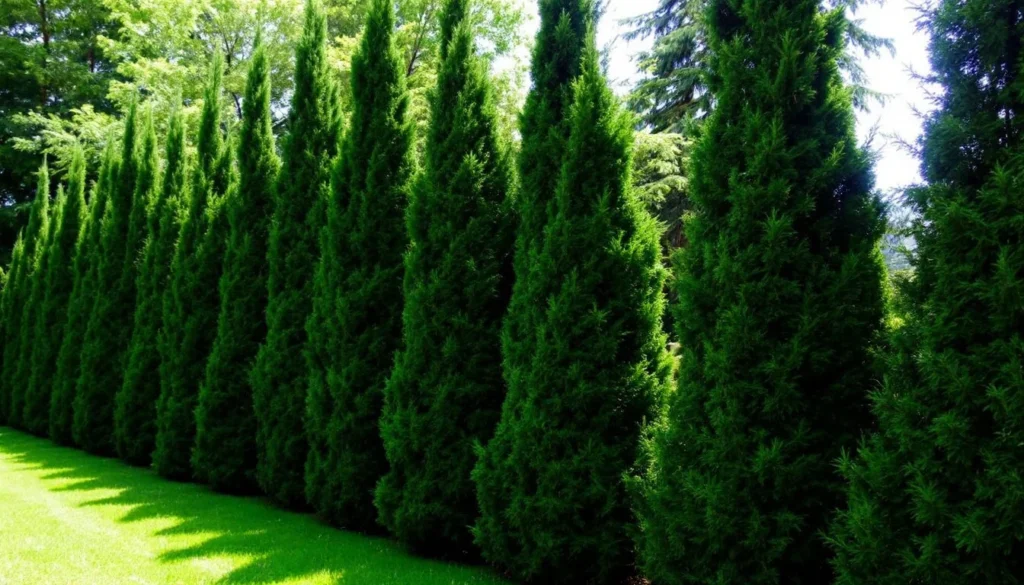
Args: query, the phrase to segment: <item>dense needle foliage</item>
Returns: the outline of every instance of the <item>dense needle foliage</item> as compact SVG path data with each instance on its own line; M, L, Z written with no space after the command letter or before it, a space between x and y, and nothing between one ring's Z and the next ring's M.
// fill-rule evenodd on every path
M309 369L302 357L307 342L306 323L312 307L312 279L319 257L318 237L325 222L331 164L338 150L341 127L337 88L332 80L325 46L327 32L324 12L319 0L307 0L303 34L296 47L295 88L288 120L289 134L285 140L281 172L275 188L267 257L268 271L267 338L260 348L251 375L257 424L257 480L262 490L278 502L293 507L303 506L306 500L304 473L308 451L308 443L304 430Z
M1024 581L1024 522L1022 470L1024 466L1024 340L1021 336L1024 314L1024 164L1022 25L1024 4L1014 0L942 0L925 13L922 23L931 36L932 80L940 86L938 109L926 119L922 148L922 174L929 184L909 191L909 202L919 215L912 229L917 248L912 260L914 272L900 292L902 324L896 331L884 383L872 395L879 430L856 454L842 458L841 470L848 482L848 504L839 514L830 538L837 553L835 565L838 585L926 583L937 585L1009 584Z
M25 251L24 234L20 231L12 251L10 270L7 274L2 299L2 320L1 324L3 336L2 343L3 355L0 359L6 367L7 351L14 351L13 337L17 331L15 326L20 320L20 316L13 308L21 306L16 304L18 278L24 262ZM11 407L12 396L5 382L5 372L10 371L5 368L0 374L0 422L8 425L8 418Z
M266 335L266 321L262 317L267 301L267 242L274 185L279 167L272 128L269 71L264 48L257 43L247 80L242 125L238 142L239 179L237 191L225 211L230 229L219 286L220 304L216 335L207 365L204 382L200 390L196 412L196 440L192 462L195 475L219 491L246 492L255 489L256 447L256 422L249 374L260 343Z

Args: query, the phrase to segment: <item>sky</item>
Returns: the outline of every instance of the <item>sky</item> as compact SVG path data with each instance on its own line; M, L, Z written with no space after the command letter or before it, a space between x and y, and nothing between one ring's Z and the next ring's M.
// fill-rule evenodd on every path
M867 139L873 128L878 128L872 146L878 153L876 168L877 187L887 193L920 181L918 160L898 144L902 141L913 143L921 132L921 121L915 111L927 111L930 107L925 92L908 72L926 73L929 69L927 50L927 34L915 30L916 13L911 6L915 0L888 0L881 6L873 3L860 8L854 16L872 33L893 39L896 51L894 56L886 52L878 56L861 58L870 88L888 95L887 103L872 105L869 111L858 113L858 133L862 141ZM599 24L598 33L599 46L610 47L609 76L617 92L625 93L638 75L633 56L650 46L650 40L627 43L621 36L625 29L619 24L622 19L648 12L658 4L658 0L609 0L608 12Z

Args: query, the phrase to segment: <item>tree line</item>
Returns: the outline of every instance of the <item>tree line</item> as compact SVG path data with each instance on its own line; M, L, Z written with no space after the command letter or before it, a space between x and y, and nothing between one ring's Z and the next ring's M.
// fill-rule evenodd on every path
M871 155L855 141L855 85L846 68L851 29L844 7L816 0L704 0L686 9L700 37L700 85L683 101L706 104L686 173L688 198L669 286L659 224L633 180L634 120L608 87L593 34L600 7L592 0L543 0L518 145L510 141L467 0L446 0L438 17L439 51L420 163L408 80L396 42L395 7L389 0L373 0L351 66L347 100L327 57L327 19L319 0L306 1L285 135L278 150L266 44L256 37L237 128L223 120L223 56L211 61L193 153L179 109L172 110L161 154L152 107L132 98L119 140L108 140L91 187L83 148L73 149L66 182L51 199L49 166L43 163L27 226L17 240L0 299L0 422L226 493L264 494L285 508L309 510L339 528L390 535L418 553L452 559L482 559L523 582L698 584L1017 583L1022 577L1024 375L1024 219L1020 60L1024 4L1017 0L939 0L923 13L938 92L920 144L925 183L907 191L916 246L909 271L888 275L880 250L888 212L875 192ZM678 345L671 353L663 324L670 315Z

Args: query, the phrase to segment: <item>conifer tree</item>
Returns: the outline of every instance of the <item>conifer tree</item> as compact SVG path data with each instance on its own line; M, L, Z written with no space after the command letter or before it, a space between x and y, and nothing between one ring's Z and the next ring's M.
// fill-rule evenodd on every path
M93 184L88 211L75 251L73 264L74 282L68 302L64 335L61 341L51 393L49 424L49 437L61 446L74 444L73 429L73 412L80 367L81 352L88 320L95 301L96 283L98 268L96 255L101 243L101 220L114 189L120 161L112 136L104 150L97 182Z
M657 223L644 209L630 183L632 120L622 109L602 75L591 29L570 111L570 137L565 146L555 200L543 247L534 259L530 281L535 304L542 309L533 321L537 328L522 348L531 358L515 376L509 376L510 394L522 400L513 410L505 405L495 440L507 457L500 461L485 453L490 466L475 474L482 515L476 525L476 538L486 560L505 567L522 580L543 582L618 583L633 575L632 547L627 534L634 521L623 478L635 470L643 427L659 416L670 370L661 323L664 279Z
M283 148L283 164L275 190L267 256L268 272L267 338L260 348L251 375L257 426L257 480L262 490L279 503L300 508L305 502L304 471L308 448L303 422L310 369L300 356L307 343L306 323L312 304L312 279L319 255L317 239L325 219L332 161L338 150L341 126L337 89L332 80L326 52L326 20L320 0L307 0L303 33L296 48L295 87L289 117L289 133Z
M408 104L403 67L392 38L395 26L394 6L387 0L373 1L360 46L352 61L353 114L332 181L327 224L321 235L321 258L317 271L313 309L308 323L310 379L306 429L311 446L307 469L307 495L315 510L330 522L353 530L371 531L378 529L373 501L374 486L388 468L379 432L383 387L401 340L402 270L407 238L403 221L411 169L412 127L405 122Z
M133 465L149 465L155 446L156 422L156 403L160 390L158 336L163 320L163 298L168 285L171 261L179 229L179 219L183 202L187 200L187 168L184 127L180 112L174 111L171 116L165 148L164 169L160 186L145 203L147 210L146 239L140 254L133 331L127 355L124 382L115 399L115 447L120 458Z
M30 210L29 222L24 233L23 251L16 279L13 283L11 313L8 323L8 342L5 348L2 377L3 388L10 398L6 421L9 426L22 427L25 386L22 381L25 370L26 358L30 359L32 337L28 331L33 314L31 300L34 282L37 277L41 254L44 250L49 229L50 188L48 167L45 158L37 176L37 191Z
M833 465L842 448L853 446L867 423L867 395L876 374L871 355L883 318L882 261L877 245L885 224L874 189L869 157L856 143L851 92L839 71L846 20L842 8L824 11L821 0L713 0L709 5L710 82L716 106L691 161L692 214L685 223L688 243L679 260L677 323L682 350L678 389L671 395L668 419L654 434L648 480L638 480L641 566L652 582L671 584L817 584L831 582L827 551L821 532L841 497L841 482Z
M927 117L921 145L922 173L928 184L909 190L908 200L918 217L911 229L917 246L912 261L914 272L898 295L903 325L894 331L883 384L871 394L878 429L856 454L843 457L839 468L848 482L847 503L837 516L830 538L836 553L835 567L838 585L926 583L933 585L1009 584L1024 581L1024 519L1022 470L1024 466L1024 343L1022 339L1024 275L1024 77L1020 2L1008 0L941 0L923 13L922 25L931 35L932 81L941 87L935 111Z
M218 53L212 62L209 82L205 92L197 142L197 158L190 181L190 194L171 261L170 277L163 303L163 319L160 343L160 369L161 389L156 405L156 432L153 465L157 473L172 479L187 480L192 478L190 458L195 438L195 410L199 388L216 328L218 305L217 285L222 267L222 246L212 235L220 233L220 200L226 196L231 164L230 149L226 148L220 121L223 67L222 58Z
M6 365L7 352L15 347L14 338L17 332L15 325L17 320L16 301L18 278L24 263L25 252L24 231L19 232L12 253L10 271L6 279L2 300L3 320L3 360ZM5 371L0 373L0 423L8 424L8 418L11 408L12 396L7 386L3 381Z
M52 220L55 233L47 251L46 274L42 278L44 289L42 304L35 323L35 347L32 357L29 383L26 391L25 412L24 416L26 428L35 434L44 435L48 433L51 398L57 356L64 334L67 317L68 303L74 283L73 259L85 219L86 207L85 191L86 185L86 167L85 156L81 146L75 146L68 171L68 186L63 203L58 197L58 204Z
M431 96L432 115L426 143L425 169L413 187L406 222L411 246L405 257L403 326L403 345L385 389L380 429L390 469L376 488L376 504L381 522L400 541L416 549L443 555L462 555L473 548L469 527L477 515L475 488L469 477L476 460L473 443L487 441L495 429L505 395L501 369L500 332L511 290L511 258L514 239L509 160L501 138L486 65L475 55L472 29L468 21L468 0L447 0L442 16L440 60L437 85Z
M95 301L87 323L82 345L81 369L74 401L73 433L76 443L88 452L110 456L115 453L113 420L115 397L123 382L125 355L130 339L135 299L135 279L138 252L144 237L146 195L156 183L157 161L155 133L150 113L141 136L137 136L137 106L133 103L126 118L119 169L100 224L100 246L94 258L97 268L94 284Z
M196 475L217 490L231 492L249 492L255 489L256 449L256 422L249 373L260 344L266 336L266 322L262 317L267 307L267 243L274 184L280 164L275 151L270 104L270 74L264 47L257 41L247 80L242 123L238 146L239 178L237 193L226 211L230 230L219 287L220 305L216 336L206 368L205 380L200 390L196 412L196 440L192 463Z

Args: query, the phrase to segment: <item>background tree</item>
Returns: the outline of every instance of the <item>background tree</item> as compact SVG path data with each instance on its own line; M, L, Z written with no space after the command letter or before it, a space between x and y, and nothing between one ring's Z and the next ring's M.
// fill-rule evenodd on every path
M135 209L135 195L147 192L155 182L155 134L150 116L139 142L136 127L136 107L133 103L129 111L122 140L120 164L100 225L100 245L93 253L93 261L97 267L94 284L95 298L82 341L81 369L75 394L73 432L76 443L87 451L98 454L114 454L114 399L123 382L124 357L130 337L135 297L135 264L143 233L140 214Z
M51 396L57 355L64 335L67 318L68 302L74 283L73 260L85 219L87 209L85 196L86 182L86 163L83 150L79 147L74 152L69 170L66 195L63 204L59 202L53 218L55 233L48 249L47 272L41 279L44 289L42 305L35 323L35 347L32 357L30 380L26 391L25 412L25 427L34 433L42 436L48 433Z
M408 245L403 220L413 162L411 157L412 129L405 121L408 102L401 62L393 42L394 8L388 0L373 2L360 48L352 62L353 114L332 180L326 227L322 230L312 312L307 325L309 339L307 354L310 367L306 428L311 450L306 465L306 495L318 513L331 522L351 529L371 531L376 529L376 513L372 501L374 486L388 468L378 429L384 384L401 338L401 285L402 255Z
M838 584L929 582L937 585L1017 582L1023 577L1019 552L1024 549L1022 509L1015 504L1024 493L1020 479L1024 380L1020 377L1024 348L1020 333L1024 310L1019 297L1024 285L1024 134L1019 114L1024 110L1021 47L1021 3L1009 0L956 2L943 0L922 13L921 27L931 35L930 52L933 73L928 80L943 90L935 93L938 108L927 117L921 145L922 172L927 184L908 191L909 204L916 213L911 229L917 248L912 256L913 276L903 280L898 308L903 324L895 330L884 383L871 394L878 427L856 456L843 457L840 468L848 483L848 505L839 512L830 537L835 552Z
M239 178L237 193L225 212L230 223L230 232L219 285L220 307L216 336L207 365L204 382L200 390L196 412L196 441L192 461L195 475L218 491L249 492L255 489L256 449L256 420L253 408L253 390L249 380L252 362L266 333L266 320L253 317L265 313L267 302L267 243L274 186L280 164L275 151L271 111L271 84L266 53L261 43L257 43L257 48L252 59L243 104L243 118L238 144Z
M222 97L222 63L218 56L211 66L197 142L196 163L192 169L188 199L171 261L168 285L163 301L163 319L159 342L161 387L156 406L156 432L153 465L158 474L174 479L187 480L192 478L191 452L195 439L195 408L216 326L219 303L217 288L223 261L221 202L228 194L232 163L230 151L221 132L220 105Z
M22 255L10 287L10 302L7 323L7 341L4 347L3 370L0 374L1 392L7 395L8 404L5 422L11 426L22 427L25 386L21 383L21 374L25 371L21 361L30 350L32 339L26 330L28 322L33 316L30 306L33 284L40 262L40 254L45 249L49 226L50 188L48 168L45 159L37 174L37 187L24 237Z
M341 127L337 89L331 78L326 51L326 24L320 0L307 0L303 35L296 46L295 87L289 118L289 134L283 148L283 163L275 191L267 257L268 273L267 338L260 348L250 377L257 423L257 480L262 490L279 503L300 508L305 502L304 472L308 446L303 425L309 369L296 352L307 344L306 321L311 310L312 280L318 258L317 238L325 221L331 163L338 149Z
M686 224L687 245L679 255L677 320L682 350L678 390L670 396L669 416L653 438L648 481L641 481L639 546L644 574L658 583L823 583L832 577L821 532L842 494L833 461L869 424L865 397L875 375L870 352L883 320L882 261L878 248L885 221L873 189L869 157L856 144L851 91L840 76L846 21L842 9L823 11L820 1L715 0L709 5L710 79L715 108L692 155L691 194L693 210Z
M99 180L93 186L93 192L90 198L88 215L75 251L74 264L74 283L68 303L66 324L58 355L51 396L49 423L49 435L57 444L68 445L74 444L73 429L73 412L80 369L82 348L89 316L95 301L96 281L98 277L98 250L101 244L101 221L107 206L107 201L114 189L120 163L114 141L110 140L107 145L99 173Z
M184 128L181 113L174 112L171 117L166 141L162 182L145 203L147 211L147 236L140 255L133 329L126 359L124 382L115 399L114 425L116 449L119 457L134 465L149 465L155 446L156 424L156 404L160 391L160 375L153 375L160 370L159 333L163 323L163 298L169 282L170 266L179 230L183 206L188 200L186 180L188 171Z
M411 242L405 258L403 344L385 388L380 430L390 469L377 486L375 500L381 523L400 541L417 549L441 555L464 555L473 548L469 528L476 516L475 488L469 477L475 462L474 443L488 440L496 425L505 393L501 376L500 331L511 290L511 262L514 233L510 170L507 147L503 142L485 64L474 54L473 30L467 19L468 0L447 0L442 17L441 52L437 86L431 96L432 117L426 144L426 165L412 191L406 225Z

